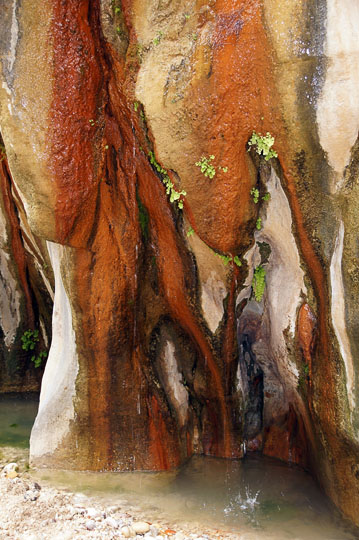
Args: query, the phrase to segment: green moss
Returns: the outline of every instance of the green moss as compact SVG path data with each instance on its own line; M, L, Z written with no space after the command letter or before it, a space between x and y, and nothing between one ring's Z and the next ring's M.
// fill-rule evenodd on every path
M260 302L263 296L265 288L265 280L266 272L262 265L260 265L255 268L252 282L252 286L254 295L257 302Z
M138 208L138 217L141 231L144 241L147 242L149 237L149 215L138 194L136 192L136 196Z

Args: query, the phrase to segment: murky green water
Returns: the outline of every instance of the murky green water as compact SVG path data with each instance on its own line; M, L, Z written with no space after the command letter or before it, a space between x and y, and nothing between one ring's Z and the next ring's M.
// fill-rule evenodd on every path
M212 458L194 457L178 471L167 473L86 473L41 470L34 473L38 480L57 487L64 487L70 490L100 497L104 504L113 505L119 503L140 507L150 520L165 519L172 523L192 525L196 527L212 527L238 533L238 540L262 540L266 539L287 540L352 540L357 538L345 528L345 524L339 519L330 502L323 495L310 475L297 468L288 466L278 461L258 455L250 455L240 462ZM0 398L0 446L26 446L37 408L37 402L33 399Z
M20 396L17 394L8 394L0 395L0 446L9 446L21 448L27 448L29 445L29 439L31 430L38 408L38 396L34 394Z

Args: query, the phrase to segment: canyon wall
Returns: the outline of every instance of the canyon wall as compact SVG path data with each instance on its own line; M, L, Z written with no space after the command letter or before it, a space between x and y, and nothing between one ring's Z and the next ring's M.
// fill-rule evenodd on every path
M20 337L26 329L42 330L38 350L53 337L42 383L39 412L31 435L30 452L34 465L99 470L163 470L177 466L194 453L237 459L254 450L309 468L341 511L359 526L358 309L358 207L359 9L348 0L295 1L267 0L81 0L0 0L1 86L0 90L1 170L1 325L3 337L0 378L1 391L9 390L10 358L17 364L15 387L20 388L27 371L35 386L40 376L22 352ZM258 146L248 144L254 132L274 141L272 158L258 154Z

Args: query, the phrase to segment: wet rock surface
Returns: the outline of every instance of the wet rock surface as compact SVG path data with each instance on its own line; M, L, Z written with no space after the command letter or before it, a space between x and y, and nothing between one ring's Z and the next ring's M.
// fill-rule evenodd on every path
M0 391L39 389L43 369L35 362L49 349L38 414L31 436L31 460L39 466L100 471L173 470L194 454L239 459L250 449L311 468L339 509L359 526L357 461L359 452L358 325L358 99L358 10L347 0L338 8L336 0L309 0L298 7L297 0L223 0L198 2L79 0L0 0L3 16L0 21L0 225L1 229L0 262ZM269 161L247 144L254 132L273 139L275 152ZM34 355L22 348L21 339L27 330L40 332ZM88 534L97 534L97 516L85 516ZM37 490L29 489L27 504L42 500Z

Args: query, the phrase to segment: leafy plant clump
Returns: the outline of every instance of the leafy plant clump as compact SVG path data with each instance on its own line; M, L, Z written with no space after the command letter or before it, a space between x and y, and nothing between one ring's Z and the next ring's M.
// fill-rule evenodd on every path
M258 155L263 155L266 161L274 157L278 157L277 153L272 147L274 143L275 139L268 131L266 135L257 134L254 130L251 137L248 143L249 147L254 146L256 151Z
M39 330L34 330L28 329L30 330L25 331L21 338L22 344L22 349L26 351L33 351L39 341ZM35 354L31 357L31 361L34 362L36 368L41 366L42 362L47 356L47 352L42 350L39 354Z
M31 357L31 361L35 363L34 364L36 368L40 367L44 359L45 360L47 357L47 353L46 351L42 351L37 355L38 356L34 355Z
M261 230L262 224L262 219L260 218L258 218L256 222L256 228L257 230Z
M28 329L30 330L25 331L22 337L21 336L22 345L22 349L26 351L33 350L35 349L37 342L39 342L39 330L34 330Z
M218 253L215 252L216 255L221 259L225 266L227 266L228 263L232 262L238 266L239 267L243 266L238 256L237 255L233 257L232 255L222 255Z
M178 208L182 210L183 208L183 199L187 194L184 190L180 191L176 190L168 174L167 170L162 167L157 161L153 152L151 150L148 155L150 159L150 162L156 170L160 175L162 181L166 188L166 194L170 196L170 202L173 203L177 201Z
M209 177L211 180L216 174L216 168L213 164L212 162L215 158L215 156L211 154L208 158L204 156L197 162L194 164L198 167L200 167L201 171L204 175L205 177ZM228 170L228 167L224 167L218 166L217 169L223 171L225 174Z
M265 280L266 272L263 266L260 265L255 268L252 282L252 286L255 298L257 302L260 302L263 296L265 288Z
M256 204L258 203L259 199L259 190L256 188L252 188L250 192L253 198L253 202Z

